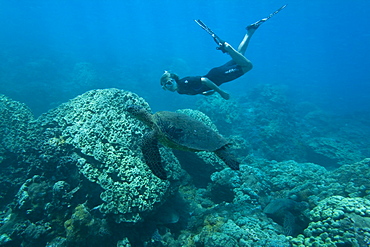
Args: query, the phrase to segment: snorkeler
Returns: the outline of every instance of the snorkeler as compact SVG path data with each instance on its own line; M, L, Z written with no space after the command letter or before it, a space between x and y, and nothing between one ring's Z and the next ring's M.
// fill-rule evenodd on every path
M199 25L212 36L215 41L219 46L218 49L225 53L229 54L232 60L221 66L213 68L204 76L191 76L180 79L177 74L165 71L160 80L161 85L164 90L168 90L172 92L177 92L180 94L195 95L199 94L206 95L210 95L215 92L219 93L221 97L227 100L230 98L229 94L219 88L221 84L237 79L252 69L253 65L244 55L245 53L251 38L259 26L281 10L287 6L285 5L272 13L267 17L260 20L246 27L247 32L243 39L239 45L238 50L236 50L228 43L222 40L200 20L195 21Z

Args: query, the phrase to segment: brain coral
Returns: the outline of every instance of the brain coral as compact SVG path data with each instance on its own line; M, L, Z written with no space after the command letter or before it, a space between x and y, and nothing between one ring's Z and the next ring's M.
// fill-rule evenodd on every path
M299 235L298 237L291 240L293 246L368 246L370 239L370 201L363 198L347 198L340 196L332 196L321 201L315 208L310 211L310 215L312 220L308 227L304 231L304 235Z
M104 203L96 207L103 213L113 214L117 222L136 222L141 220L144 215L159 206L170 192L172 187L168 181L162 181L153 175L142 160L140 148L140 141L146 127L125 111L126 106L134 104L149 108L148 104L141 98L131 92L115 89L107 89L90 91L73 99L57 108L39 117L37 121L42 128L44 152L49 154L56 150L64 155L68 154L78 167L80 173L89 181L100 186L100 197ZM180 172L178 161L169 150L161 148L169 177L173 182ZM99 194L91 196L99 197Z

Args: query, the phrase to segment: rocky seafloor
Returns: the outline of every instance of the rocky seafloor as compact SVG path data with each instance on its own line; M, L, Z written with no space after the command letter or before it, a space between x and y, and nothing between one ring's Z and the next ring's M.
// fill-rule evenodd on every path
M150 110L148 103L136 94L124 90L110 89L89 91L34 119L29 107L0 94L0 229L0 246L224 246L370 246L370 159L369 120L362 116L335 117L308 103L291 103L278 87L262 84L248 95L228 102L213 96L199 100L197 110L180 110L206 123L231 141L230 151L242 162L240 171L230 170L215 154L207 152L194 153L172 150L163 146L159 149L169 178L166 182L153 175L144 162L140 149L141 138L150 130L124 110L129 105L136 104Z

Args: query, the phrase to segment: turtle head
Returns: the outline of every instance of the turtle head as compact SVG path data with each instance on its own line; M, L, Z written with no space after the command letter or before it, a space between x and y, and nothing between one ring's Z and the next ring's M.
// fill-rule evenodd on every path
M152 116L149 112L149 111L144 108L144 107L136 105L129 105L126 110L136 118L146 124L150 126L153 124Z

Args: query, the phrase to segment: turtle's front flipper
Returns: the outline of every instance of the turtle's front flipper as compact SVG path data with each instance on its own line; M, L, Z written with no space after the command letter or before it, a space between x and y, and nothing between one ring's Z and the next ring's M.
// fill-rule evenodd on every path
M155 175L159 178L163 180L167 180L167 176L161 161L161 158L159 150L157 138L154 136L154 132L149 132L151 133L146 134L143 138L141 149L146 163L149 167L153 173Z
M240 163L229 153L228 152L225 147L221 147L221 148L215 151L215 153L218 157L224 161L226 165L228 165L231 169L235 170L239 170L239 165Z

